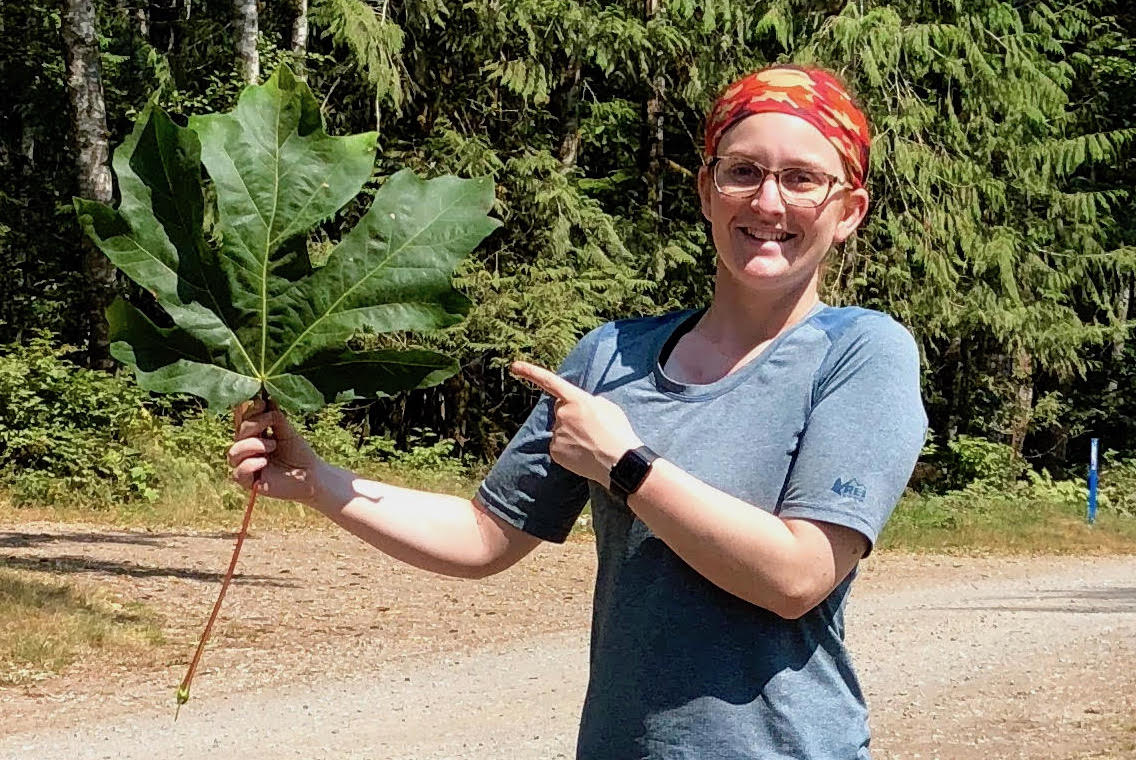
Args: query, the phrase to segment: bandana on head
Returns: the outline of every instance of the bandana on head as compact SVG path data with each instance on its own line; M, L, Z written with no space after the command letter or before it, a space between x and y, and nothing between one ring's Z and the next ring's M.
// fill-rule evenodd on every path
M714 105L707 118L705 141L706 158L713 157L724 131L749 115L766 112L778 112L800 117L816 127L839 153L850 175L849 179L857 189L863 186L868 164L870 137L867 120L841 84L829 73L821 69L780 66L761 70L746 76L728 87Z

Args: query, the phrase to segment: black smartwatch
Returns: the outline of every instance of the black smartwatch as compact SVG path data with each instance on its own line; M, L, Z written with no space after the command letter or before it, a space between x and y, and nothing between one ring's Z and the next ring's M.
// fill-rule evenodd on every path
M659 458L658 454L645 445L634 449L628 450L610 470L610 490L615 494L624 498L635 492L639 488L649 472L654 461Z

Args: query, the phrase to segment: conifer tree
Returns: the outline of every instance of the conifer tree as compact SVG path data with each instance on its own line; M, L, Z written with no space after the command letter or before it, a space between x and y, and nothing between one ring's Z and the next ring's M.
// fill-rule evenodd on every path
M527 411L532 399L504 377L503 364L516 355L555 365L582 332L606 319L701 304L709 295L714 256L694 191L704 113L722 87L747 71L775 61L817 62L836 69L858 93L875 126L870 217L858 235L831 256L825 299L884 309L912 328L924 351L925 395L935 435L976 434L1010 442L1028 454L1105 425L1114 439L1136 440L1136 376L1128 324L1136 258L1136 223L1126 209L1134 185L1132 76L1136 71L1136 20L1123 0L1023 4L990 0L825 0L664 0L647 16L643 0L499 0L454 4L436 0L309 0L308 79L332 131L379 130L380 164L374 185L405 164L424 174L493 175L503 227L463 268L458 281L478 306L464 324L429 336L427 346L459 355L463 373L445 386L381 403L370 416L372 428L408 437L416 427L457 438L473 451L493 454ZM148 90L161 86L166 110L184 115L228 109L239 87L231 4L197 4L164 28L161 43L149 49L115 2L95 2L108 44L108 126L119 142ZM29 67L60 47L36 37L50 13L36 3L0 5L0 23L13 24L24 47L0 46L0 71L8 81L36 83L14 93L12 115L2 115L0 167L42 174L50 188L62 187L51 169L64 154L37 136L48 131L59 91L48 88L50 68ZM23 282L60 282L52 263L66 245L39 241L25 229L50 229L55 199L26 190L0 205L0 245L21 248L0 260L0 319L28 322L32 309ZM291 55L295 5L270 2L257 16L265 71ZM314 258L362 213L354 208L308 240ZM57 284L49 324L67 326L70 289ZM35 137L35 159L26 161L23 135ZM652 182L645 181L643 158L652 151ZM159 25L158 4L151 4L151 37ZM362 335L361 345L401 340ZM647 125L642 108L650 100L655 115ZM0 324L6 337L20 329Z

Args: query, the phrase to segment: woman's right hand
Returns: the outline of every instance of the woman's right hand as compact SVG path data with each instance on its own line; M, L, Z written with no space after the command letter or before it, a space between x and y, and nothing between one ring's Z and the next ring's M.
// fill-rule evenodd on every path
M266 411L264 400L257 399L235 409L235 442L228 451L228 460L232 470L232 478L244 488L251 489L256 474L260 473L259 493L276 498L310 503L318 490L317 476L323 462L293 427L282 412L271 401ZM261 437L270 427L271 436Z

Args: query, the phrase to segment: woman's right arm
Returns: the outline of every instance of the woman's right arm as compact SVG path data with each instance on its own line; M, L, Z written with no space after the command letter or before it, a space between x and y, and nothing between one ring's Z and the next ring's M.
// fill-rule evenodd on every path
M238 426L236 441L228 452L234 480L250 489L255 473L261 472L260 491L266 495L301 502L317 510L353 534L391 556L425 570L456 577L479 578L504 570L529 553L541 540L509 525L489 512L475 500L398 487L361 478L348 471L331 466L316 455L279 410L263 411L263 402L256 401ZM271 427L273 437L260 437Z

